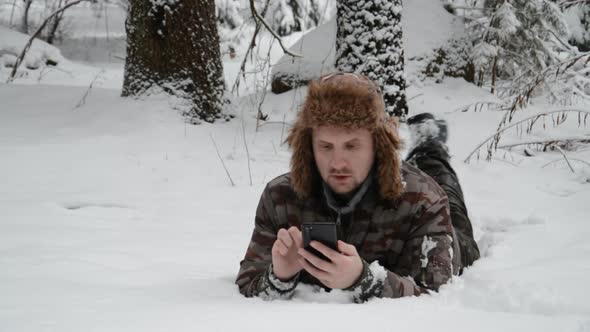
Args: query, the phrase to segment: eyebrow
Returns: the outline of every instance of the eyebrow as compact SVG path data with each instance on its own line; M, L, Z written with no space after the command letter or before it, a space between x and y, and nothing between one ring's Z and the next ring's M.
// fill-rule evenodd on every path
M361 142L359 138L354 138L350 140L344 142L344 144L353 143ZM319 139L318 142L320 144L332 144L334 143L330 142Z

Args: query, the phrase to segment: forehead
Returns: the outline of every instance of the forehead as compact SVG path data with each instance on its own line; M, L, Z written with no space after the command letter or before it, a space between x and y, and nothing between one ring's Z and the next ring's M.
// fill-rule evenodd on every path
M314 141L320 140L325 141L348 141L356 139L361 140L371 140L372 138L371 132L365 128L351 128L340 126L319 126L312 129L312 137Z

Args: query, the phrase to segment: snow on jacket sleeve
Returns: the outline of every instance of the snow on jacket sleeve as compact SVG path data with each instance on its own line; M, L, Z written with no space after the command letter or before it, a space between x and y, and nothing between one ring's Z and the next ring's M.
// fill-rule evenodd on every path
M243 260L241 261L236 283L239 287L240 293L247 297L258 296L265 299L269 299L290 298L299 280L299 275L297 275L291 280L287 282L283 282L276 277L272 271L272 246L277 238L278 224L273 202L270 193L268 185L262 195L256 211L255 222L255 227L247 251Z
M407 296L416 296L433 291L438 291L439 287L449 281L453 274L455 260L453 256L457 249L449 215L448 200L445 194L424 197L424 198L407 238L402 252L396 266L389 269L381 265L376 261L370 263L363 261L364 266L363 271L358 281L346 290L352 291L354 302L363 302L373 297L392 298Z

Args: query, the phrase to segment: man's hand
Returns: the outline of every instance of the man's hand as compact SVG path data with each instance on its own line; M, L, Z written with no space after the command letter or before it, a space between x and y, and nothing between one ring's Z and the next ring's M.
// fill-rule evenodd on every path
M302 246L302 237L301 232L297 227L293 226L288 229L280 229L277 235L277 239L274 243L272 249L272 256L273 272L276 277L283 281L287 281L295 276L295 275L303 269L298 260L299 255L298 251Z
M299 249L299 262L304 269L323 283L324 285L333 289L344 289L350 287L357 281L361 274L363 269L363 263L355 247L342 241L338 241L338 252L316 241L312 241L310 245L331 260L331 262L326 261L318 257L303 249Z

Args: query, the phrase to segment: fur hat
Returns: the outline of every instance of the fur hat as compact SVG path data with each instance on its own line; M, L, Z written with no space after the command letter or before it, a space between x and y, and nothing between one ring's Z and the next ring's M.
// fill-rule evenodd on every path
M383 97L380 89L373 81L362 75L346 73L336 73L323 76L317 80L311 81L308 86L308 94L292 128L287 138L287 142L293 151L291 161L291 179L295 192L302 198L310 197L321 179L314 159L312 147L312 129L324 125L340 126L352 129L365 128L371 131L374 138L376 179L378 184L380 196L387 200L394 200L401 196L403 189L401 174L401 162L398 154L402 146L402 142L398 135L397 128L398 124L397 119L386 115Z

